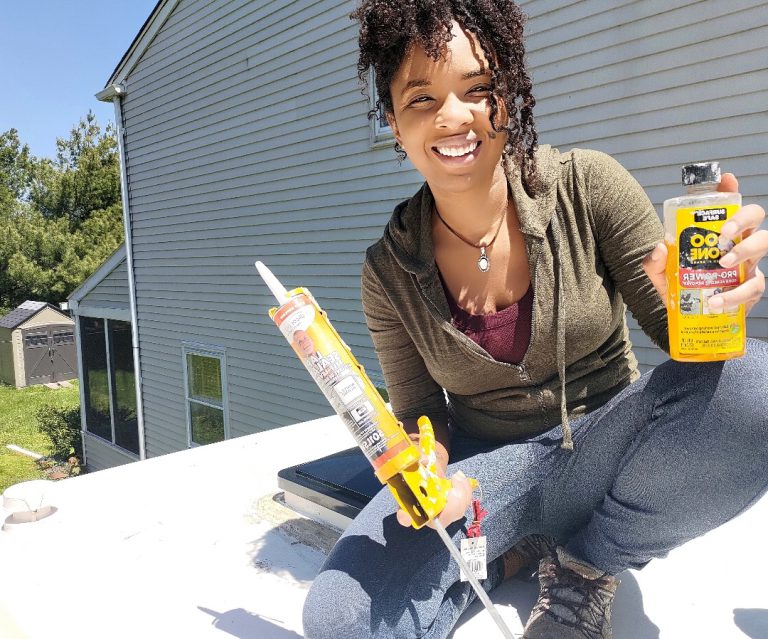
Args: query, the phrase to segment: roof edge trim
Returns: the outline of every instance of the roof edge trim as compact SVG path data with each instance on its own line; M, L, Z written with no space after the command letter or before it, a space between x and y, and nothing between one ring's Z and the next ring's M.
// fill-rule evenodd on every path
M115 97L119 97L125 93L123 85L111 84L101 91L95 94L95 97L100 101L107 102L111 102Z
M180 0L159 0L154 9L141 28L126 52L123 56L105 85L105 91L112 85L121 85L134 68L154 39L158 32Z
M66 298L71 302L79 302L113 271L126 259L126 247L124 242L106 261L75 290Z

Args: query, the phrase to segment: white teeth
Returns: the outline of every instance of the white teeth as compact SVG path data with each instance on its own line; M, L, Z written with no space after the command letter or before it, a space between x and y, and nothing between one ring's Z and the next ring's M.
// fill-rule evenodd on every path
M474 151L477 147L479 143L475 142L461 147L436 147L437 151L442 155L452 157L457 157L462 156Z

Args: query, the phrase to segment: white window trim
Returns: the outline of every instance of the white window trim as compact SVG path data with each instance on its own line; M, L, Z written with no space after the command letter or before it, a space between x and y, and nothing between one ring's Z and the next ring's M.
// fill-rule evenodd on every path
M186 416L187 444L188 448L198 447L202 445L192 441L190 402L192 402L223 410L224 432L224 441L230 438L228 391L226 353L226 348L214 345L190 342L182 342L182 356L185 411ZM187 354L206 356L219 359L220 363L222 390L222 406L211 404L197 399L189 398L189 382L187 360Z
M370 128L370 143L372 148L381 148L393 146L394 140L394 135L392 129L387 125L382 125L377 116L369 120ZM375 108L378 94L377 92L373 67L370 67L368 74L369 100L369 110Z

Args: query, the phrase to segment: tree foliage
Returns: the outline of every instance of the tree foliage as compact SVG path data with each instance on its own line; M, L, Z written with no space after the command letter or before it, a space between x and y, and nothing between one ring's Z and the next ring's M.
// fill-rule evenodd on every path
M15 203L27 193L31 180L31 159L28 146L22 145L19 139L17 130L12 128L8 131L0 134L0 217L15 209Z
M90 216L93 211L105 209L120 201L120 183L118 149L114 128L109 124L103 134L94 116L90 111L70 132L69 139L57 138L57 156L55 161L43 160L37 167L37 181L31 195L31 201L44 216L50 218L66 218L74 230Z
M61 302L93 272L123 241L122 214L118 152L114 130L109 124L103 133L91 112L71 130L69 138L57 140L57 156L56 161L31 157L27 145L22 145L14 128L0 135L0 266L0 312L9 310L26 299Z

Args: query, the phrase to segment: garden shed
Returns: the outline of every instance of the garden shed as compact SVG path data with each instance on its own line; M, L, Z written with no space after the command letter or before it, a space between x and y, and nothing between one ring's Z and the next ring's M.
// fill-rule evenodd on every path
M21 388L32 385L57 382L73 379L77 377L77 360L75 343L74 322L69 316L48 303L37 301L26 301L0 319L0 382Z

